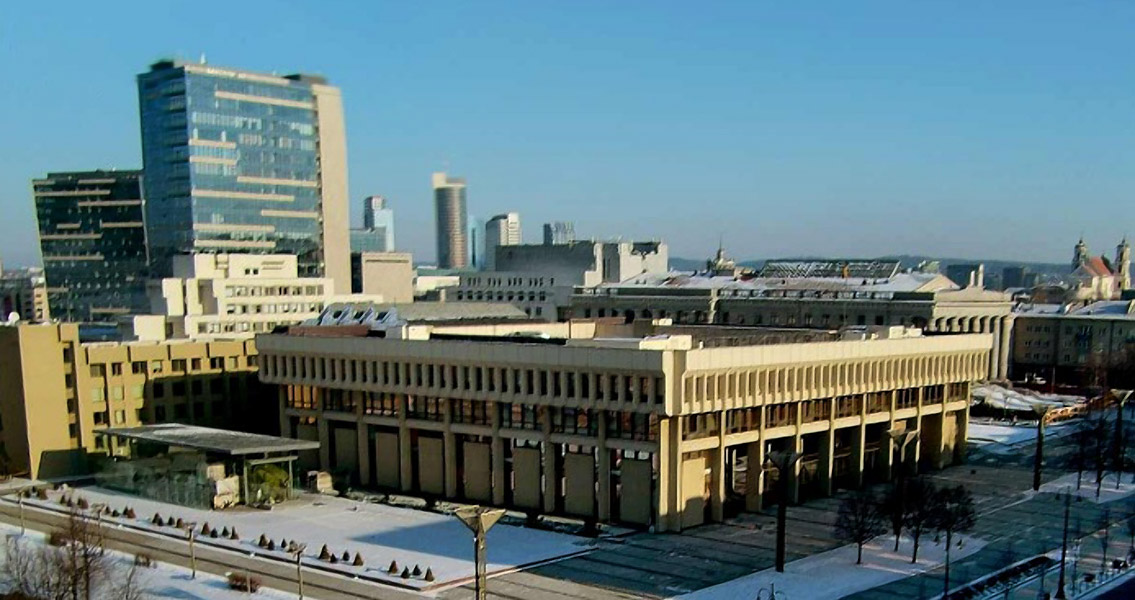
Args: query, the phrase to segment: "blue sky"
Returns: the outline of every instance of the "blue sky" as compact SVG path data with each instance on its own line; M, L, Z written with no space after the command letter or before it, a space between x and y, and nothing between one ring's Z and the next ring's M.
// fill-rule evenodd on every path
M335 2L23 2L0 7L0 211L0 254L9 265L39 263L29 179L53 170L141 166L134 76L159 57L206 58L213 64L266 71L323 73L345 93L353 221L366 194L385 194L395 208L400 247L424 261L434 257L430 172L445 168L468 179L470 213L481 217L512 210L520 211L528 240L537 241L544 220L574 220L580 237L662 237L677 256L707 257L722 235L731 254L741 257L907 253L1065 262L1081 232L1094 252L1110 251L1122 235L1135 232L1128 216L1134 181L1135 2L1101 2L612 2Z

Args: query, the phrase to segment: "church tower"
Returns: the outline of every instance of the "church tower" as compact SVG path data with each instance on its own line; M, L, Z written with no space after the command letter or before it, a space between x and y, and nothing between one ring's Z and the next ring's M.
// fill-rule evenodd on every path
M1087 262L1089 258L1088 247L1081 237L1075 247L1074 254L1071 267L1073 271Z
M1125 290L1130 288L1131 280L1131 275L1130 271L1131 265L1131 250L1125 236L1116 249L1116 253L1115 270L1117 278L1117 283L1120 290Z

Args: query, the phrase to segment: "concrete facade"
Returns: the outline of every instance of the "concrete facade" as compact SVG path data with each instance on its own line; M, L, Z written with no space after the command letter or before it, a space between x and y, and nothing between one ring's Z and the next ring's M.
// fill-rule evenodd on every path
M0 443L16 472L27 472L32 478L51 478L86 473L87 455L114 452L94 430L154 423L177 422L257 430L267 426L272 434L275 423L266 423L264 416L274 414L275 403L264 404L256 376L256 350L253 341L81 343L77 324L1 326L0 330L0 424Z
M38 269L26 269L17 271L0 272L0 320L6 320L11 313L17 313L22 321L33 323L41 323L51 320L46 283L42 271Z
M470 266L470 259L468 235L468 217L466 205L466 187L465 180L461 178L453 178L442 172L433 174L432 178L435 206L437 257L437 266L442 269L462 269Z
M412 257L409 253L377 252L365 252L352 256L353 279L357 281L358 285L353 285L353 291L369 296L380 298L382 302L393 303L406 303L414 301L414 268L412 262Z
M511 334L509 325L493 326L489 335L470 324L458 332L435 326L425 339L259 335L261 381L278 386L283 435L322 442L318 465L363 486L510 507L538 514L554 514L675 531L724 518L726 508L756 509L777 496L775 469L764 464L770 450L796 450L805 456L787 488L792 500L891 476L895 458L888 431L919 430L921 442L911 447L905 464L934 469L964 458L970 384L986 375L992 341L989 335L922 337L901 328L891 339L697 347L691 335L650 335L650 330L583 321L547 325L552 341L526 342L531 334Z
M1112 386L1129 385L1135 380L1130 373L1135 360L1135 300L1097 302L1078 309L1070 309L1065 306L1054 307L1052 311L1022 312L1015 315L1012 372L1015 379L1041 377L1057 383L1095 385L1109 381Z

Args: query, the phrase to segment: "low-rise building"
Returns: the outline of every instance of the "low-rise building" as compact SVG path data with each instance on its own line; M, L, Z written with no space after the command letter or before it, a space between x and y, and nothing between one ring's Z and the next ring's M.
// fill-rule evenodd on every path
M664 321L627 324L615 319L538 323L435 324L404 328L400 337L374 330L362 316L350 327L339 318L330 326L307 326L257 337L261 381L278 386L282 435L320 442L319 466L359 486L606 522L620 522L669 532L724 518L727 504L754 510L778 494L778 472L765 461L773 451L793 450L804 455L784 481L792 500L891 476L897 455L893 440L918 431L917 443L903 444L906 467L937 468L961 459L965 451L970 384L988 373L991 335L922 336L919 330L896 327L863 328L846 333L745 327L669 327Z
M15 470L40 479L87 473L87 454L115 452L94 432L111 427L131 427L143 424L173 422L208 425L266 433L275 433L275 401L265 406L256 375L256 352L253 340L241 340L83 343L76 324L0 326L0 445Z
M383 302L401 303L412 302L414 298L414 279L415 275L411 254L390 252L353 252L351 257L352 261L352 292L381 298Z
M1127 387L1135 384L1135 374L1131 371L1135 363L1135 300L1097 302L1081 307L1076 304L1036 304L1022 305L1016 314L1013 349L1013 378L1020 380L1041 378L1054 383L1076 385Z
M0 272L0 321L6 320L13 313L19 315L20 320L32 323L42 323L50 320L50 312L46 284L42 269L22 269Z

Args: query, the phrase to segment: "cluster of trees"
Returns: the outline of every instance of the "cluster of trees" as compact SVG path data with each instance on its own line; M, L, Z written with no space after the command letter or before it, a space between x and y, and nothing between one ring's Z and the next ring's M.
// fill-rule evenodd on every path
M933 532L944 535L947 545L947 572L949 567L949 551L954 535L972 529L976 516L972 494L963 486L939 487L926 478L915 478L897 484L886 494L880 497L867 490L860 490L841 501L834 527L837 538L857 545L857 564L861 564L863 547L866 543L889 530L895 535L895 551L899 549L899 541L905 529L913 544L911 563L917 562L919 547L924 534Z
M99 527L82 516L77 508L71 510L66 525L48 535L47 544L22 536L8 536L4 546L4 560L0 567L0 582L8 593L0 595L5 600L140 600L145 597L141 575L136 566L126 567L106 552L102 533Z
M1129 469L1135 462L1130 455L1132 451L1129 445L1123 422L1123 404L1119 404L1116 408L1115 414L1109 417L1109 411L1101 410L1093 411L1078 421L1071 436L1073 447L1070 458L1071 466L1077 470L1077 491L1082 488L1084 472L1093 474L1097 499L1101 493L1105 477L1109 471L1114 473L1117 489L1123 471Z

